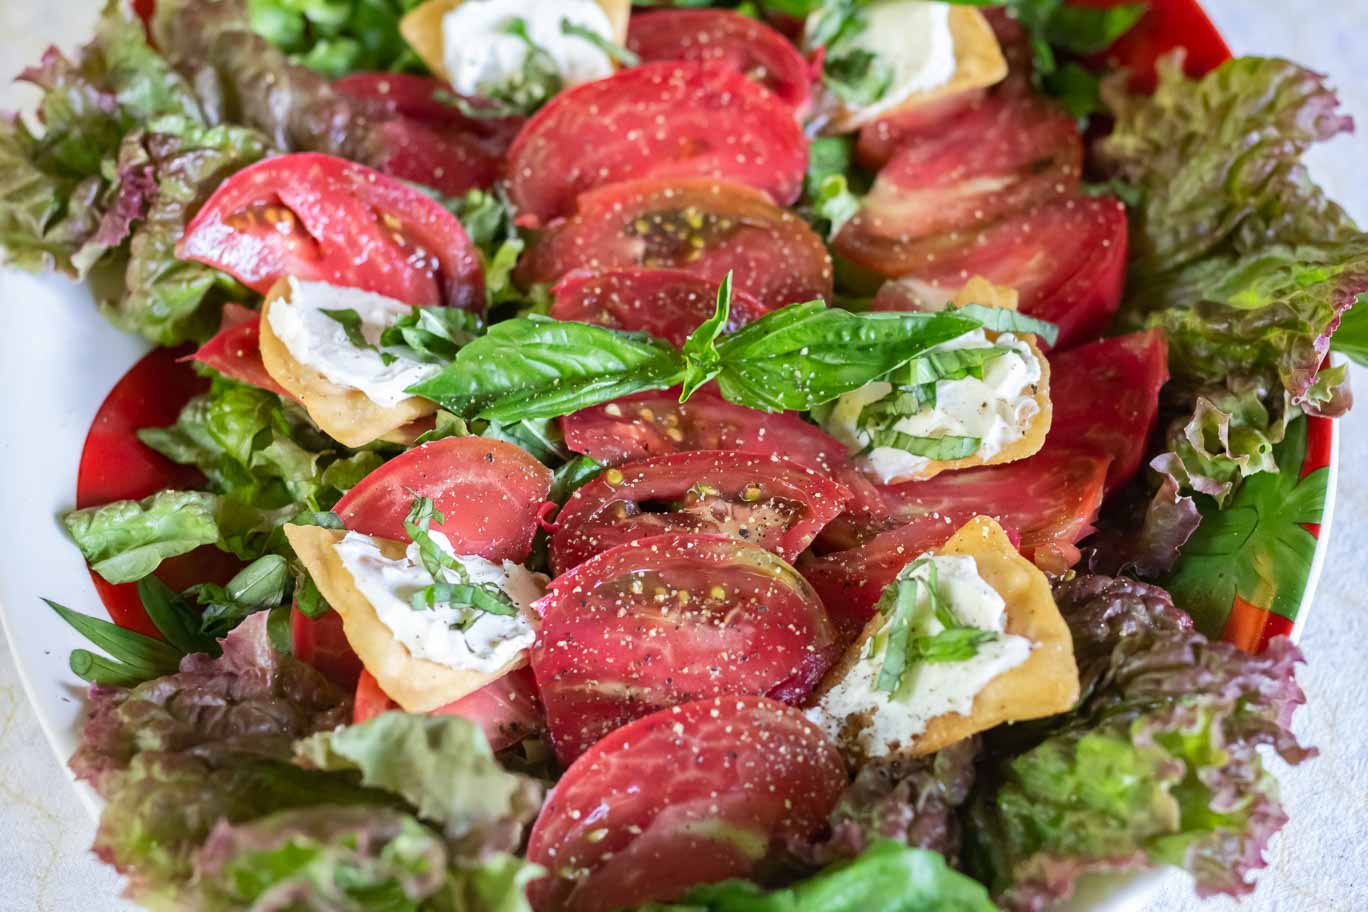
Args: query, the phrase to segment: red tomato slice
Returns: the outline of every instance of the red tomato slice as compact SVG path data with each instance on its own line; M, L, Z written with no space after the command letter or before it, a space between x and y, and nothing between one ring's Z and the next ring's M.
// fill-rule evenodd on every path
M542 618L530 660L545 707L548 725L558 757L567 764L602 737L631 720L666 707L706 697L733 694L764 694L793 703L804 699L837 656L836 634L817 595L791 566L764 549L717 535L663 535L644 539L603 552L553 581L545 596L533 605Z
M351 74L332 83L333 88L353 99L367 103L383 114L402 116L439 129L457 131L464 135L482 140L489 152L499 156L504 155L527 119L520 116L489 118L468 117L455 106L439 100L440 96L453 94L448 86L435 79L409 74L383 72ZM475 105L483 104L480 99L466 99Z
M1189 76L1200 76L1230 59L1231 53L1227 44L1198 3L1193 0L1148 0L1145 14L1137 24L1098 59L1109 68L1125 68L1131 71L1131 86L1138 91L1151 91L1156 84L1155 63L1160 57L1176 48L1185 48L1187 52L1184 68ZM1119 5L1127 0L1071 0L1075 5L1106 8Z
M986 89L976 89L950 95L906 110L867 125L859 131L855 153L860 163L869 170L878 171L903 147L914 143L934 141L937 135L964 115L982 106L988 94Z
M537 526L537 516L551 488L552 472L521 448L505 442L477 437L446 438L410 449L372 472L339 500L334 510L348 529L369 535L407 542L403 523L416 493L431 498L446 520L430 527L447 535L458 554L521 562L527 557Z
M691 703L649 715L609 735L572 765L551 793L531 833L527 857L550 872L529 886L529 898L537 912L603 912L676 899L691 886L758 874L789 842L817 835L848 780L837 748L796 710L759 697L724 697Z
M800 115L806 111L811 101L811 69L806 60L792 43L776 30L753 18L723 9L677 9L634 13L629 20L627 47L645 62L669 60L689 60L710 62L726 66L749 77L771 91Z
M679 348L698 326L715 314L718 282L676 269L626 269L597 273L573 270L553 288L554 303L548 315L559 320L586 322L629 331L640 331L667 340ZM733 331L764 314L767 308L744 291L734 291L726 331Z
M878 597L905 564L946 541L962 524L977 515L991 515L1006 528L1020 534L1020 552L1046 569L1062 573L1079 559L1075 544L1089 534L1102 498L1109 457L1048 447L1032 458L1008 464L944 473L932 479L884 488L891 512L882 532L877 527L863 531L877 533L861 542L857 530L854 547L803 563L801 570L820 595L844 636L852 639L872 616Z
M518 743L543 728L535 682L529 669L521 668L513 671L459 700L433 710L432 714L457 716L468 720L480 726L492 750L499 751ZM356 684L353 723L358 724L398 707L381 689L373 676L363 670Z
M224 308L220 331L194 353L193 359L212 368L230 379L266 390L291 400L296 398L276 382L265 368L260 351L260 317L258 312L229 302Z
M846 462L847 448L833 437L792 413L767 413L736 405L705 388L680 405L678 389L627 396L611 403L583 410L560 419L567 447L609 465L671 453L700 450L741 450L761 455L781 455L830 477Z
M202 489L207 482L195 467L177 465L144 445L135 434L139 428L173 425L186 401L207 389L207 383L185 362L186 350L160 348L148 353L123 376L100 405L85 440L78 468L75 502L77 509L99 506L118 500L144 498L164 489ZM162 562L155 575L178 591L200 582L225 582L242 566L236 558L210 545ZM113 623L150 636L161 636L144 611L134 583L114 585L91 571L93 584Z
M1008 218L967 239L924 244L918 255L919 265L908 274L907 281L886 283L874 300L874 310L916 310L924 299L943 301L952 298L970 277L983 276L994 283L1018 289L1021 311L1057 324L1060 331L1056 348L1063 349L1097 336L1104 330L1119 306L1124 283L1128 233L1125 209L1119 201L1109 197L1072 197Z
M1128 482L1140 468L1157 417L1160 389L1168 379L1166 338L1159 329L1097 341L1051 357L1051 398L1055 410L1047 445L1052 449L1070 449L1095 453L1112 459L1107 478L1108 492Z
M774 455L756 455L732 451L695 451L656 457L610 469L572 495L556 518L557 528L551 539L550 559L555 573L566 572L594 555L630 541L664 533L706 533L724 535L765 548L792 562L828 522L841 513L850 497L849 491L818 472Z
M408 185L363 166L319 153L298 153L264 160L233 175L213 194L190 223L177 246L178 257L203 262L232 275L254 290L264 294L281 277L289 276L364 289L418 305L446 305L478 311L484 307L483 279L478 253L455 217L437 202Z
M577 214L543 234L518 266L519 283L554 282L574 269L678 268L718 283L732 271L736 288L753 296L767 309L820 298L831 299L833 278L832 265L825 244L798 215L777 207L763 192L738 184L699 179L637 181L613 186L579 197Z
M834 239L834 250L862 267L889 277L907 276L925 265L925 246L929 238L938 248L955 242L956 233L973 231L1028 207L1074 193L1081 179L1082 141L1073 118L1051 102L1042 99L995 96L955 118L929 136L903 145L881 170L861 209Z
M343 690L351 690L365 669L345 635L341 616L331 610L317 618L311 618L293 606L291 613L291 633L294 656L312 666Z
M647 63L560 93L527 122L508 154L509 197L519 212L543 223L573 213L578 195L610 184L646 178L704 178L733 181L760 189L783 206L797 202L807 163L807 142L790 106L728 66L720 64L668 61Z

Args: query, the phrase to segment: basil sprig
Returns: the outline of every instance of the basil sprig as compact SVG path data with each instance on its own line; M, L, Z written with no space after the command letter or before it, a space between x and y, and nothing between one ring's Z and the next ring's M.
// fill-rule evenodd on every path
M954 308L954 312L975 320L986 330L996 333L1034 334L1039 337L1047 347L1053 347L1058 339L1059 329L1055 324L1008 309L972 303Z
M477 612L508 616L516 615L516 606L505 592L492 585L473 583L465 567L434 540L429 531L431 522L445 523L445 518L430 499L410 490L415 497L404 521L405 531L418 546L421 564L433 580L432 584L414 593L411 599L412 609L419 611L431 610L440 605L471 609Z
M981 438L969 436L942 436L936 437L911 435L891 429L880 429L871 433L869 443L860 455L865 455L877 448L890 448L906 452L916 456L938 461L946 461L966 458L977 452L981 443Z
M532 315L493 325L487 334L466 345L442 372L409 388L407 392L433 400L462 419L507 422L556 417L634 393L684 386L681 402L715 379L724 398L739 405L769 411L810 409L881 377L943 343L981 327L981 321L962 310L937 313L854 313L815 301L777 309L734 333L722 333L730 314L730 277L720 285L716 312L691 335L681 350L650 336Z
M960 620L939 587L937 568L933 561L922 559L909 564L881 596L879 610L888 620L876 638L875 649L882 647L883 656L874 689L887 693L896 693L902 685L905 675L917 662L940 663L967 661L977 655L980 646L997 638L996 632L967 625ZM925 633L932 618L941 624L942 630L934 634ZM927 570L925 579L915 575L924 566ZM929 610L922 610L923 593Z

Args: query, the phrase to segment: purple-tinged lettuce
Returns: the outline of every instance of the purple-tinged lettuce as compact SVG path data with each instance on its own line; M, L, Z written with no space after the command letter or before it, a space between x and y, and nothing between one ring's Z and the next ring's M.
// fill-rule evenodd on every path
M1243 894L1253 889L1247 874L1263 864L1263 847L1287 819L1277 800L1276 784L1264 768L1258 749L1267 745L1292 764L1313 754L1299 745L1286 726L1303 697L1293 675L1301 654L1288 640L1276 639L1258 657L1200 635L1163 589L1123 579L1080 577L1059 586L1055 597L1074 634L1084 693L1076 711L1032 731L1037 743L988 767L969 813L967 861L1007 909L1037 911L1070 894L1078 877L1090 871L1138 869L1164 863L1183 866L1195 875L1199 894Z

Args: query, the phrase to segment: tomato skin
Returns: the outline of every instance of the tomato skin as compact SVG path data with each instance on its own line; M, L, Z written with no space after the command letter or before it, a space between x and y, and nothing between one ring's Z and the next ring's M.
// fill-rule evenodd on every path
M364 670L360 660L346 638L341 616L331 609L317 618L311 618L296 607L291 608L291 631L293 652L296 657L315 668L344 691L355 687ZM360 694L358 689L358 711Z
M715 312L718 283L677 269L622 269L596 273L585 270L571 271L553 288L554 302L548 316L561 320L587 322L623 330L645 332L681 347L692 332ZM745 291L734 290L726 331L733 331L764 314L767 308Z
M444 523L433 522L430 528L447 535L458 554L481 556L493 561L510 560L519 563L526 559L537 527L537 516L548 495L553 473L520 447L505 442L477 437L439 439L410 449L373 471L339 500L334 510L348 529L369 535L401 541L410 540L403 526L415 493L433 499L436 510L445 514Z
M624 464L615 474L604 473L575 492L557 515L557 529L551 538L550 563L559 574L608 549L637 539L668 532L723 534L761 546L792 562L826 524L841 512L850 498L849 491L824 476L775 455L754 455L733 451L689 451ZM705 485L717 493L685 508L663 510L655 504L678 505ZM728 523L742 524L733 531Z
M637 394L577 412L560 419L567 446L574 452L586 455L608 465L619 465L634 460L677 452L701 450L739 450L757 454L782 456L831 477L846 460L847 447L823 431L792 413L767 413L735 405L705 387L681 405L678 389Z
M740 696L697 701L650 715L611 733L570 767L548 798L530 836L527 859L546 868L549 875L529 885L529 897L536 912L602 912L675 899L695 885L758 874L789 842L818 834L847 781L846 769L834 745L797 710L764 698ZM759 856L740 850L745 843L759 848ZM567 871L583 872L578 881L565 877Z
M210 198L191 221L177 246L177 256L217 267L263 295L278 280L287 276L364 289L418 305L445 305L480 311L484 305L482 270L477 252L459 222L440 204L407 185L361 165L318 153L298 153L264 160L234 174Z
M795 569L762 548L717 535L659 535L619 546L595 556L555 579L534 608L542 618L530 660L544 703L553 744L562 763L571 762L598 739L627 722L661 708L711 696L730 694L779 694L796 701L806 696L837 656L837 639L820 600Z
M905 145L915 142L929 141L962 116L984 104L987 97L987 89L977 89L958 93L920 105L866 125L859 132L855 153L860 164L872 171L878 171Z
M377 111L391 116L398 115L444 131L457 131L464 135L481 140L487 151L501 159L526 121L524 117L477 118L465 116L456 106L438 100L438 94L451 94L449 87L436 79L410 74L382 72L378 73L354 73L332 82L332 87L353 99L372 105ZM473 99L472 104L479 105L480 99Z
M493 751L499 751L516 744L543 727L534 679L527 667L513 671L464 698L433 710L431 714L462 717L479 725ZM358 724L398 707L381 689L372 675L362 669L356 683L353 724Z
M791 205L800 195L806 164L807 142L791 109L771 94L725 64L664 61L644 64L560 93L530 119L510 149L506 169L509 197L519 211L541 225L574 212L578 195L608 185L647 178L731 180L757 188L782 205Z
M916 290L904 282L886 282L874 300L873 310L917 310L925 287L929 286L946 301L972 276L982 276L995 283L1017 289L1020 311L1055 323L1060 330L1056 348L1065 349L1103 333L1118 308L1122 296L1127 253L1128 229L1124 205L1110 197L1070 197L1014 215L954 243L938 242L922 245L916 269L908 277L920 286Z
M1052 572L1064 572L1079 559L1075 544L1092 531L1092 522L1101 504L1110 457L1047 445L1038 455L1012 463L945 473L926 481L883 487L889 512L876 523L862 529L857 524L841 529L841 519L828 528L830 544L841 542L846 549L801 562L799 568L820 595L844 637L851 641L873 614L878 597L905 564L945 542L965 522L977 515L990 515L1019 537L1021 553Z
M1137 473L1145 456L1158 413L1160 390L1168 378L1166 338L1161 330L1155 329L1102 340L1051 356L1051 396L1055 411L1047 445L1051 448L1091 452L1112 458L1105 485L1108 493L1125 484Z
M185 361L187 350L159 348L148 353L119 380L99 407L84 442L77 474L75 505L78 509L100 506L117 500L145 498L163 489L199 489L205 486L204 476L194 467L176 464L147 447L135 435L139 428L173 425L186 402L206 389L208 384ZM177 591L199 582L225 582L242 566L236 558L210 545L162 562L155 574ZM91 570L93 584L112 621L122 627L151 636L161 637L143 608L134 583L113 585Z
M1181 46L1187 51L1183 69L1190 76L1200 76L1214 69L1232 57L1230 48L1196 0L1149 0L1143 18L1095 61L1111 69L1126 69L1130 71L1130 87L1136 91L1151 92L1156 84L1155 63L1161 56ZM1117 6L1125 0L1070 0L1076 5L1103 8Z
M765 193L740 184L694 178L686 179L651 179L615 185L581 195L575 215L545 231L521 260L516 274L520 285L556 281L575 269L677 268L718 283L732 271L736 288L749 293L767 309L819 298L830 300L833 284L832 263L824 243L799 216L776 206ZM700 238L702 247L689 242Z
M645 62L667 60L709 61L727 66L742 74L758 73L757 82L771 91L801 118L811 103L811 70L806 60L793 44L779 32L756 19L723 9L665 9L633 14L629 21L627 47Z
M230 302L224 306L223 319L220 330L193 354L193 359L217 371L230 379L269 391L293 401L294 396L278 384L265 368L260 351L260 317L258 312Z

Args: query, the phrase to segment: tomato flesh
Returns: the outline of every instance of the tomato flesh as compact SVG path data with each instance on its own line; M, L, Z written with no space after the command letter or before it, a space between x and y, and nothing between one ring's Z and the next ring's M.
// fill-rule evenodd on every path
M1038 98L993 98L956 118L927 137L902 145L884 166L860 209L833 241L836 252L865 268L888 277L908 275L921 266L928 240L939 246L954 241L954 234L985 226L1027 207L1072 194L1081 179L1082 143L1074 120L1052 103Z
M431 711L435 715L449 715L467 719L480 727L493 751L500 751L515 744L543 728L539 707L539 699L531 672L526 667L513 671L461 699ZM372 675L362 670L356 683L353 723L358 724L399 707L384 692Z
M763 192L738 184L696 178L634 181L581 195L575 215L544 233L523 258L516 273L521 285L557 281L575 268L599 271L629 268L677 268L718 283L731 271L736 288L753 296L768 310L792 303L832 297L833 270L825 244L799 216L776 206Z
M917 310L929 303L949 301L971 277L978 276L1018 290L1020 311L1055 323L1059 328L1058 348L1067 348L1103 333L1119 305L1123 290L1127 252L1127 220L1123 204L1110 197L1071 197L1014 215L970 237L924 245L918 255L918 265L902 281L885 283L876 297L873 310Z
M229 274L263 295L281 278L289 276L367 290L417 305L446 305L479 311L484 305L482 271L477 252L457 219L438 203L406 184L363 166L317 153L300 153L263 160L233 175L211 196L188 226L177 246L177 256L205 263Z
M337 502L334 510L348 529L378 537L402 541L410 540L403 525L416 493L432 499L436 510L444 514L444 522L432 522L430 529L444 533L460 555L477 555L493 561L522 562L527 557L537 526L537 516L549 492L553 473L524 450L506 442L476 437L440 439L408 450L366 476Z
M790 107L727 65L663 60L626 69L608 78L586 83L559 94L528 121L509 151L507 170L509 197L519 212L540 224L574 213L577 196L596 188L646 178L726 180L752 186L782 205L792 204L799 196L806 167L807 141Z
M878 171L904 146L917 142L931 141L960 116L983 105L988 94L986 89L978 89L953 94L876 121L861 128L855 151L858 161L870 171Z
M792 841L817 835L848 780L837 748L798 711L760 697L730 696L694 702L654 713L610 734L570 767L550 795L531 833L527 859L546 868L549 875L529 885L529 897L536 912L604 912L677 898L694 885L756 875Z
M1141 467L1157 417L1160 390L1168 378L1166 338L1159 329L1104 339L1051 357L1051 395L1054 411L1048 444L1051 448L1093 452L1112 459L1107 478L1108 492L1127 483Z
M229 379L263 389L292 400L294 396L278 384L265 368L260 351L260 315L255 311L232 303L225 305L221 330L194 353L193 359L215 370Z
M602 272L572 271L553 288L554 303L548 315L556 319L592 323L622 330L645 332L681 348L689 335L715 312L718 283L677 269L625 269ZM724 330L730 332L763 315L767 308L746 292L733 290L729 320Z
M316 618L311 618L296 607L291 608L291 632L293 652L296 657L315 668L344 691L352 689L365 669L346 637L341 616L331 609Z
M555 579L534 608L542 618L530 660L544 703L553 744L562 763L570 763L597 740L627 722L666 707L705 697L729 694L764 694L795 703L805 698L836 657L837 639L820 600L795 569L764 549L719 535L662 535L622 545L594 557Z
M1092 453L1047 448L1031 458L1007 464L943 473L930 480L884 487L889 512L876 525L840 528L840 519L829 532L845 532L843 543L850 547L803 563L800 568L819 594L844 636L852 640L873 614L879 596L905 564L945 542L960 526L977 515L991 515L1010 531L1019 534L1021 553L1050 571L1063 572L1079 559L1075 544L1089 534L1102 498L1110 458Z
M811 68L796 47L779 32L756 19L723 9L674 9L634 13L630 19L626 46L644 62L670 60L693 60L720 64L749 77L772 92L799 115L806 111L811 101Z
M823 475L777 456L752 455L735 451L693 451L642 460L611 469L575 492L558 514L550 552L552 568L560 574L599 553L634 540L664 533L721 534L760 546L792 562L826 524L845 508L850 492Z

